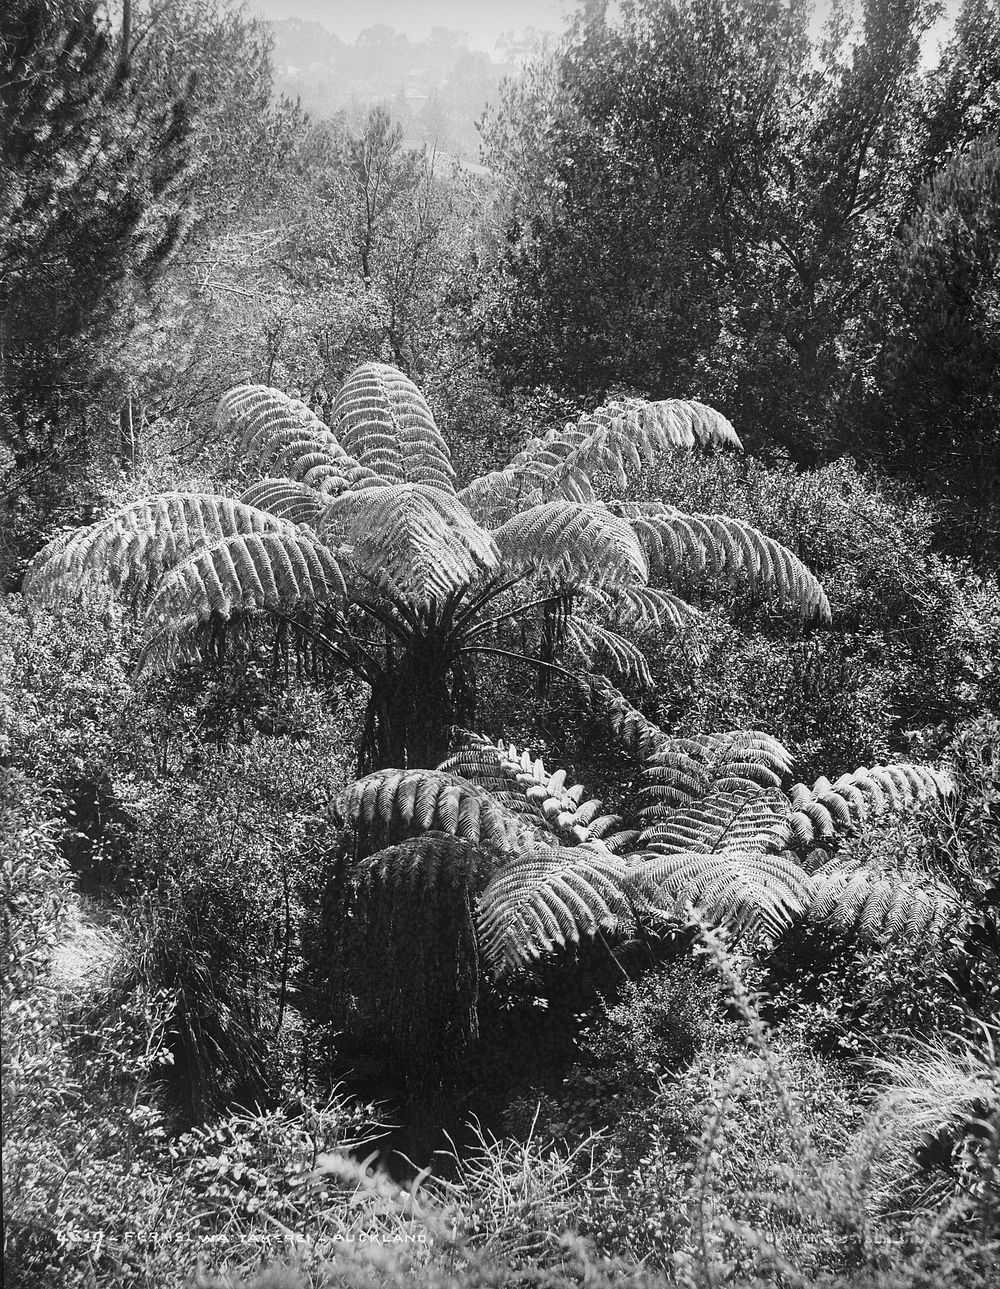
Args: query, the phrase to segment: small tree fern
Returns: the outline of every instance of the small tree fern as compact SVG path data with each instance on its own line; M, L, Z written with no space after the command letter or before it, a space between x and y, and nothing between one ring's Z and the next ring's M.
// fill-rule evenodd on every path
M360 768L434 766L446 754L448 726L473 721L476 660L489 657L554 675L599 663L640 686L649 682L647 663L629 635L643 625L678 625L695 612L675 591L713 577L754 585L807 616L826 618L830 607L818 581L789 550L744 523L721 516L684 514L662 503L638 504L600 501L597 484L609 475L623 482L661 451L707 445L739 448L739 440L726 418L697 401L617 401L531 442L504 468L459 486L445 441L424 398L404 374L375 362L358 368L339 391L327 426L306 405L271 388L243 385L223 396L216 419L237 441L250 469L262 476L238 498L177 491L137 502L48 546L33 562L24 590L33 604L62 603L102 578L145 614L147 633L141 666L160 669L197 657L210 641L264 613L289 625L333 662L353 673L370 691Z
M671 736L637 712L603 675L585 682L608 725L643 765L648 784L640 793L638 817L626 823L559 770L552 773L528 752L467 733L460 748L436 770L381 770L348 786L335 805L335 818L350 840L338 863L336 925L351 927L362 949L341 955L338 991L348 1005L339 1020L345 1030L401 1056L414 1078L443 1078L477 1034L475 969L495 983L525 975L542 956L600 936L621 940L641 924L674 922L693 906L711 921L726 923L764 948L798 921L825 919L875 938L928 935L955 911L956 897L943 884L902 872L873 871L834 852L836 842L895 812L940 799L953 791L948 774L925 766L887 765L789 787L791 759L780 743L755 730L685 739ZM437 943L399 958L403 941L387 943L387 927L406 925L405 943L424 937ZM405 975L405 993L428 1001L400 1012L392 993ZM442 891L447 891L447 917L440 915Z

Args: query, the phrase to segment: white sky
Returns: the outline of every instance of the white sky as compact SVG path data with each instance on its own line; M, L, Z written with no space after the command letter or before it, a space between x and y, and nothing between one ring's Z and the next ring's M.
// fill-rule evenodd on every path
M499 35L512 31L518 34L529 26L539 30L562 31L566 18L576 7L572 0L248 0L247 8L270 20L295 17L316 22L351 44L362 29L378 24L389 26L413 39L424 39L436 25L468 33L470 47L493 54Z
M347 42L352 44L362 29L381 23L414 39L426 38L434 26L467 32L471 48L495 54L497 38L504 32L519 34L528 26L540 31L561 31L578 7L576 0L247 0L247 8L270 20L294 17L317 22ZM948 27L947 17L930 36L925 46L928 55L933 56L933 49ZM822 17L829 9L829 0L816 0L816 26L821 25ZM958 10L959 0L944 0L944 11L949 18Z

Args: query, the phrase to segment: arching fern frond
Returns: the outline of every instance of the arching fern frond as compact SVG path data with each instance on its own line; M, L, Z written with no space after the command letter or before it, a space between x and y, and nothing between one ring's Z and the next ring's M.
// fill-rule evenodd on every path
M627 753L640 761L645 761L663 745L667 737L662 729L631 704L606 676L597 673L580 679L596 713L603 720Z
M459 837L473 844L488 847L505 856L518 854L538 844L540 835L488 793L474 783L444 771L417 769L409 770L385 769L355 781L336 801L335 812L339 819L353 826L365 825L371 836L389 838L396 834L435 831Z
M637 645L598 623L574 617L566 623L566 636L588 664L603 660L611 664L607 669L612 671L624 681L647 689L652 687L652 679L645 656Z
M640 813L645 819L656 819L678 806L702 797L711 791L737 792L776 788L791 770L791 758L786 749L773 737L761 731L747 730L685 736L665 736L657 749L647 759L640 799L647 803Z
M801 783L795 784L789 791L791 810L785 830L785 843L806 846L845 832L859 830L866 821L902 807L942 799L954 792L954 785L948 773L925 766L903 763L886 766L862 767L832 783L822 776L810 788Z
M376 363L366 363L354 370L339 391L331 413L332 427L346 450L362 464L376 471L386 483L416 484L454 494L454 472L448 446L438 430L428 404L413 382L394 367Z
M630 526L602 505L557 500L530 507L511 518L492 533L498 548L512 570L532 569L539 576L568 584L581 583L602 587L641 585L647 580L648 568L641 546Z
M642 832L640 842L646 849L663 853L685 852L710 853L725 850L760 853L780 849L777 840L787 815L788 805L781 793L755 790L737 792L715 789L702 799L670 811Z
M726 444L737 447L741 444L731 424L721 414L695 400L668 400L657 402L632 399L614 402L528 443L502 471L495 471L472 482L460 495L463 501L481 522L493 521L510 511L511 506L558 495L583 504L595 501L592 480L597 473L609 474L624 483L630 470L639 471L643 460L650 460L660 451L699 444Z
M867 940L922 938L954 916L957 906L955 895L941 887L908 874L869 870L865 868L844 869L834 860L818 870L811 880L811 898L806 909L809 918L856 930Z
M363 887L379 886L411 897L423 890L442 888L456 891L481 889L498 865L497 855L463 838L447 833L432 830L408 839L357 860L350 868L353 880Z
M216 421L221 427L238 436L244 457L262 471L283 475L328 494L335 494L345 489L383 484L385 480L346 452L330 429L303 403L267 386L240 386L222 396L216 412Z
M37 554L29 569L23 587L25 598L39 604L56 605L76 597L92 579L104 579L127 600L142 599L166 571L197 549L236 536L295 533L294 525L272 514L234 499L203 493L170 492L128 504L106 518L63 537Z
M497 976L526 965L543 954L602 931L614 932L631 923L634 905L630 889L633 880L629 864L606 851L584 845L552 851L541 847L501 867L485 888L477 904L476 917L483 959Z
M360 572L383 583L392 593L419 604L442 599L498 567L499 556L490 534L478 526L454 495L419 483L385 487L374 487L340 495L329 503L322 532L353 545L353 563Z
M759 929L774 938L806 907L811 897L810 880L792 856L740 849L738 842L734 847L712 853L680 852L647 859L638 866L643 888L654 892L651 902L670 914L679 902L689 901L704 911L711 920L729 923L737 929Z
M651 577L682 583L691 577L717 576L726 578L732 586L744 580L799 608L802 613L829 621L830 607L825 592L816 578L789 549L744 522L724 516L705 514L685 514L661 503L618 503L615 509L629 520L639 537L649 563Z
M304 524L316 529L326 509L327 503L317 490L304 484L281 478L265 478L247 488L240 499L245 504L268 512L295 524Z
M541 760L502 742L494 744L478 735L466 734L467 744L439 766L441 770L461 775L491 792L506 805L535 826L550 831L566 846L588 844L600 850L605 846L604 838L612 834L622 821L616 816L602 814L603 802L588 796L582 784L567 785L566 771L560 769L550 775Z
M165 575L148 609L147 620L164 629L182 621L186 628L214 617L225 622L236 614L259 608L291 613L303 605L343 600L348 592L337 553L301 530L288 532L232 537L192 554Z

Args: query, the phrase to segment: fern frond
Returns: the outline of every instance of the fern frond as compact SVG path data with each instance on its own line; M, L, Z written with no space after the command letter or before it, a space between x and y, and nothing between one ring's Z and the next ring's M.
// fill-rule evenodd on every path
M322 533L340 538L353 546L353 563L360 572L382 583L393 594L421 604L444 599L448 594L471 583L498 566L499 556L490 534L478 526L454 495L441 489L416 483L387 487L372 487L339 495L328 504Z
M811 787L798 782L789 791L791 810L785 831L785 844L805 846L848 831L857 831L869 820L896 809L948 797L954 790L953 780L946 772L926 766L901 763L888 766L861 767L832 784L822 776Z
M761 853L778 849L777 840L789 809L781 793L757 790L737 792L715 789L702 799L671 811L643 831L639 841L648 850L669 853L679 852L712 853L725 849Z
M517 854L539 844L539 835L477 784L443 771L419 769L405 770L387 769L375 772L354 782L338 798L335 807L336 817L352 826L365 825L373 834L387 837L395 832L421 833L434 831L459 837L473 844L488 847L505 856Z
M651 577L677 581L693 575L725 577L732 586L744 580L799 608L802 612L828 621L831 607L819 581L790 550L744 522L724 516L705 514L685 514L661 503L618 503L615 509L628 519L637 533L648 560Z
M761 731L748 730L686 736L665 736L659 747L647 759L640 799L648 803L639 813L646 819L659 817L667 810L702 797L712 790L735 792L777 788L791 769L791 756L777 740Z
M498 548L512 570L533 569L539 576L571 584L578 582L600 587L611 587L644 584L648 575L648 567L639 542L630 526L603 505L557 500L530 507L508 520L492 533Z
M852 870L841 868L835 860L819 869L811 880L812 895L806 909L807 917L847 928L855 928L863 938L870 940L907 938L913 940L923 937L953 916L958 905L954 895L933 884L922 882L907 874L874 871L861 867Z
M610 669L624 680L645 689L652 688L652 679L645 656L637 646L617 633L596 623L573 617L566 624L567 639L575 646L588 665L604 653L613 665Z
M346 450L363 465L374 470L386 483L419 485L454 495L454 472L447 444L438 430L428 404L416 386L397 368L379 363L367 363L356 368L341 387L331 413L332 427Z
M638 760L645 761L664 745L668 737L662 729L631 704L606 676L597 673L580 679L594 709L628 753Z
M410 838L358 860L351 869L354 879L363 887L372 888L377 886L404 895L412 896L432 888L458 890L481 888L497 866L497 856L462 838L443 832L429 831L417 837Z
M617 816L600 815L604 804L599 800L587 797L586 789L580 784L567 786L565 770L549 774L541 760L502 742L493 744L480 736L467 734L467 745L441 764L441 770L459 775L496 794L500 800L536 826L551 832L565 845L589 844L597 849L604 848L603 838L622 822Z
M267 386L239 386L222 395L216 413L216 423L239 438L242 454L260 470L283 475L329 494L352 488L382 484L384 480L347 453L332 432L304 403Z
M719 412L693 400L669 400L654 402L632 399L614 402L528 443L505 468L474 480L459 496L480 522L490 522L509 512L512 504L544 499L555 494L585 505L595 500L591 479L598 473L610 474L623 483L629 470L639 471L642 463L665 449L714 443L741 446L732 425Z
M344 599L348 591L336 552L301 530L282 533L231 537L192 554L166 574L149 607L146 620L163 628L179 620L202 622L214 617L226 621L235 615L255 608L291 612L301 606Z
M477 904L476 917L483 959L497 976L526 965L543 954L604 930L612 933L631 923L634 905L630 892L632 877L630 865L606 851L584 845L552 851L540 847L500 868L483 891Z
M327 507L324 499L316 489L289 479L264 478L247 488L240 499L245 504L285 519L294 524L304 524L316 529Z
M135 601L147 595L164 573L197 549L232 537L271 534L295 534L295 526L274 515L230 498L200 493L172 492L133 502L104 519L62 537L39 552L30 565L23 587L25 598L50 607L76 598L92 581L104 578L124 598Z
M741 930L748 928L759 929L774 938L805 908L811 897L810 880L800 866L788 855L741 849L737 841L733 847L711 853L684 851L646 859L637 864L642 886L655 892L652 903L669 913L680 901L689 901L704 911L714 921L726 922Z

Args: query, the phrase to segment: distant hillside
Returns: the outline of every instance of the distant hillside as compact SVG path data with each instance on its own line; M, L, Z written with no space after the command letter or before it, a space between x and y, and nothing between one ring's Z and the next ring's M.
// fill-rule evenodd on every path
M488 102L495 97L502 78L518 71L518 61L533 44L534 33L529 29L520 40L506 40L503 51L508 61L495 61L483 52L469 50L464 33L436 27L426 41L414 41L383 24L362 31L354 44L349 45L317 23L294 18L270 23L274 36L275 91L300 99L304 108L316 117L329 117L340 111L361 112L380 100L389 103L395 116L405 124L408 145L436 144L439 149L471 161L478 160L479 140L476 124Z

